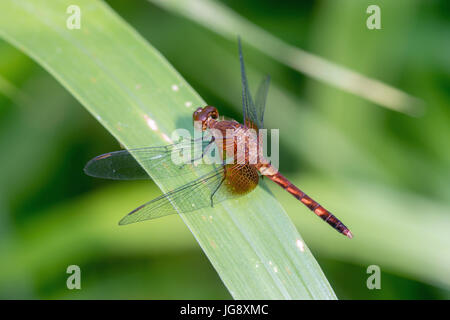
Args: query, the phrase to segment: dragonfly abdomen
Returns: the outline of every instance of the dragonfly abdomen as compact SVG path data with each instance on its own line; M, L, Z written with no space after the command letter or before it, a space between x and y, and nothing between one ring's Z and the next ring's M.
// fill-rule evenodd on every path
M324 208L317 202L311 198L289 181L288 179L278 172L271 174L266 174L271 171L271 168L264 166L259 169L261 173L265 174L268 178L275 182L301 202L318 216L339 232L345 235L350 238L352 238L352 234L348 228L337 218L330 212Z

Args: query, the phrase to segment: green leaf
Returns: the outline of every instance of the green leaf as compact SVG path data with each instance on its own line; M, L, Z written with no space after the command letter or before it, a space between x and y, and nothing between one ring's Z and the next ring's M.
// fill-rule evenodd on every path
M68 29L65 24L68 17L67 8L74 2L65 0L53 1L9 0L0 2L0 35L32 58L48 71L98 119L121 144L128 148L167 144L170 140L169 134L176 128L192 128L192 113L195 107L206 105L200 97L156 50L102 2L84 0L76 1L81 10L81 29ZM237 299L336 299L335 295L316 261L279 203L263 188L258 187L254 192L243 198L228 201L215 207L201 210L196 215L180 215L211 262L233 297ZM188 182L180 176L172 181L166 182L155 180L159 187L166 192L175 186Z

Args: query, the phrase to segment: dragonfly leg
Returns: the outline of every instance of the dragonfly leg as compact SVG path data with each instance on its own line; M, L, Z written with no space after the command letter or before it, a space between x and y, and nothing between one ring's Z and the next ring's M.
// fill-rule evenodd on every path
M204 157L206 153L212 145L215 140L215 137L213 136L206 147L205 148L202 152L201 158L203 159L203 157Z
M203 158L204 157L206 153L212 145L215 140L215 137L213 136L206 147L205 148L202 152L201 157L202 160ZM196 160L198 160L197 158Z
M214 141L215 141L215 137L213 136L207 145L202 152L201 156L192 160L191 162L194 162L198 160L203 159L206 153L209 149ZM184 162L183 164L179 166L179 169L181 169L186 165ZM195 141L194 139L191 141Z
M213 197L218 190L221 186L225 179L225 174L224 176L218 185L212 193L210 197L211 203L211 207L215 207L213 205Z

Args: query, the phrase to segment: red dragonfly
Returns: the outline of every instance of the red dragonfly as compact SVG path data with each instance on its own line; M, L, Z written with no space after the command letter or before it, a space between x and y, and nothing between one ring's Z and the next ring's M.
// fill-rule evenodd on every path
M149 179L148 174L135 159L133 155L139 156L154 177L162 179L176 176L192 174L195 165L197 172L199 167L192 162L183 164L175 163L172 157L173 153L188 148L192 150L202 148L201 157L207 148L214 146L218 148L222 158L226 157L231 148L232 154L236 154L237 142L241 136L252 137L248 131L262 129L266 99L270 80L269 75L262 81L258 89L255 101L253 101L248 85L243 58L241 44L239 40L239 55L241 71L244 124L231 120L220 119L216 108L212 106L199 107L193 114L193 120L201 124L202 131L213 131L221 133L221 138L213 134L211 140L196 144L193 140L160 147L150 147L112 152L98 156L89 161L84 170L86 174L96 177L120 180ZM260 175L265 176L276 183L300 201L318 216L339 232L352 239L352 234L348 228L332 214L294 185L266 160L259 156L255 162L246 144L244 155L230 164L228 160L218 164L210 164L202 166L203 174L190 182L175 189L140 206L132 211L119 222L120 225L156 218L179 212L185 213L194 211L201 208L208 207L231 198L244 195L253 190L258 184ZM230 137L230 131L234 134Z

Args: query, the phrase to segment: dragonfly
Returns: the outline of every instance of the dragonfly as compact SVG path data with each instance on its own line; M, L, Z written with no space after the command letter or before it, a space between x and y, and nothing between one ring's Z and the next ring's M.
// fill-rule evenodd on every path
M162 179L178 176L197 174L191 181L172 190L136 208L120 220L119 224L123 225L157 218L177 213L189 213L205 207L211 207L225 200L246 195L257 187L261 177L267 177L292 195L318 216L336 230L349 238L353 237L352 233L339 219L287 179L268 161L261 156L258 150L256 159L250 152L248 145L252 142L258 145L259 141L254 141L254 135L247 134L252 130L257 131L263 129L264 113L270 80L270 76L266 76L260 83L255 98L251 95L246 74L240 38L238 44L242 89L243 123L219 117L219 111L213 106L198 107L193 114L193 121L199 124L202 132L213 131L221 134L212 134L210 140L198 142L193 140L180 142L158 147L147 147L111 152L97 156L88 162L84 169L86 174L94 177L119 180L149 179L150 177L136 159L137 157L149 171L153 178ZM230 161L199 166L193 161L180 164L173 161L173 154L187 148L191 150L201 150L202 158L206 149L215 146L223 159L230 153L236 158L234 162ZM244 141L246 145L242 154L236 153L238 141ZM198 167L202 167L201 174L198 174ZM240 140L239 137L247 137Z

